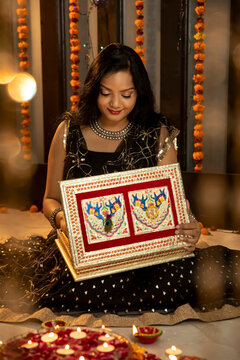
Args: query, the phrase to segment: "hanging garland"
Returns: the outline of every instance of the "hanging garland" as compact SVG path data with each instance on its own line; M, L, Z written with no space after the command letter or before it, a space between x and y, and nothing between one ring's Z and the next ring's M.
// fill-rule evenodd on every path
M204 69L204 65L205 55L204 51L206 47L204 40L205 36L204 31L205 27L204 18L206 7L204 6L205 0L198 0L195 10L198 16L197 21L195 25L196 33L193 37L197 40L194 44L195 53L194 58L196 62L195 67L195 73L193 77L195 84L194 88L195 92L193 99L196 103L193 107L195 114L194 139L194 148L193 157L195 164L194 168L194 172L201 172L203 168L203 160L204 156L203 149L203 139L204 135L202 122L204 118L204 114L205 106L203 105L204 99L203 93L204 89L203 82L204 84L205 76L203 75Z
M80 99L79 92L80 84L79 65L80 61L79 56L79 52L81 49L80 41L78 37L79 32L78 28L79 14L80 9L78 5L78 0L69 0L69 12L70 26L69 30L70 36L70 42L71 48L70 46L71 53L70 57L71 63L71 79L70 84L72 88L72 94L70 98L71 104L71 108L72 112L76 107Z
M18 23L17 30L19 42L18 40L19 55L18 53L19 59L19 64L20 70L24 72L28 71L30 66L29 57L27 52L29 45L27 41L28 39L29 28L27 24L27 17L28 13L27 6L27 0L17 0L18 7L16 11L18 17L17 21ZM21 116L22 120L21 123L22 127L20 130L21 136L22 134L21 140L22 146L23 156L25 160L30 160L32 156L32 152L31 139L29 125L32 121L30 118L30 101L21 103Z
M144 6L144 2L143 0L141 1L135 1L136 11L137 15L137 19L135 20L135 24L137 28L136 33L137 34L136 38L136 42L137 46L134 50L138 53L142 60L143 64L147 63L146 62L146 57L145 59L144 55L147 49L143 48L144 38L143 33L143 28L145 23L143 19L144 19L143 12Z

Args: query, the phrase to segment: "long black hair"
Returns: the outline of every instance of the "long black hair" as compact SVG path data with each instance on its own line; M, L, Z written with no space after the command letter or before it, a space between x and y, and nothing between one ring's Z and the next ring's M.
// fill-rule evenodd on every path
M139 55L134 50L127 46L117 43L112 43L103 49L98 55L92 63L87 74L80 96L80 99L77 110L75 114L81 124L89 124L90 120L98 118L100 114L97 104L97 98L99 94L101 81L104 76L109 73L115 73L119 71L129 70L132 76L133 82L137 92L137 100L134 108L128 117L129 121L147 126L154 125L159 115L154 110L154 98L147 72Z

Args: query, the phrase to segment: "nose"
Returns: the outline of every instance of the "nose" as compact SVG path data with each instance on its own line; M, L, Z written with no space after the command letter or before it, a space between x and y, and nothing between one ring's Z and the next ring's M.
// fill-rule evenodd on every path
M110 102L110 104L113 108L117 108L116 109L120 107L120 100L119 96L115 95L112 95Z

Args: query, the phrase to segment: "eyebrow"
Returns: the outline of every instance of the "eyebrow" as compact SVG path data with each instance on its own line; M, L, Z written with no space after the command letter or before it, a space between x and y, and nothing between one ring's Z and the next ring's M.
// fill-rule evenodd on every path
M135 90L135 87L131 87L123 90L120 90L120 92L123 92L131 90ZM100 84L100 86L105 88L106 90L111 91L111 89L110 89L104 85L102 84Z

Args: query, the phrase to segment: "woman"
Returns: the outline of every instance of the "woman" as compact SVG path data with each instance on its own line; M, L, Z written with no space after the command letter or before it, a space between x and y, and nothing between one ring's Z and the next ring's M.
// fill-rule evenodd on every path
M154 111L154 101L148 76L140 58L133 50L126 46L112 43L99 54L89 69L82 91L78 108L74 113L66 113L53 138L49 154L46 189L43 202L43 212L55 229L60 228L66 233L66 224L61 205L61 199L58 181L120 171L136 169L159 165L177 163L177 156L172 142L177 133L176 129L168 126L166 119ZM3 287L2 293L7 290L7 294L2 295L2 303L20 310L30 302L39 308L43 306L50 307L53 311L70 312L90 312L140 313L144 311L169 312L186 303L203 308L207 302L203 285L199 293L197 281L204 256L196 251L196 256L168 263L83 281L75 284L54 242L56 235L55 230L46 240L39 238L24 243L19 241L16 249L16 242L7 244L16 255L18 268L24 263L24 272L13 271L20 275L16 281L21 285L20 302L12 304L7 295L15 290L16 283ZM178 225L176 231L188 245L186 250L193 251L200 234L199 223L191 216L191 223ZM215 286L210 303L215 306L222 306L222 286ZM10 279L8 265L1 271ZM212 253L205 254L211 261ZM195 298L203 293L203 299ZM219 283L223 284L225 280L221 278Z

